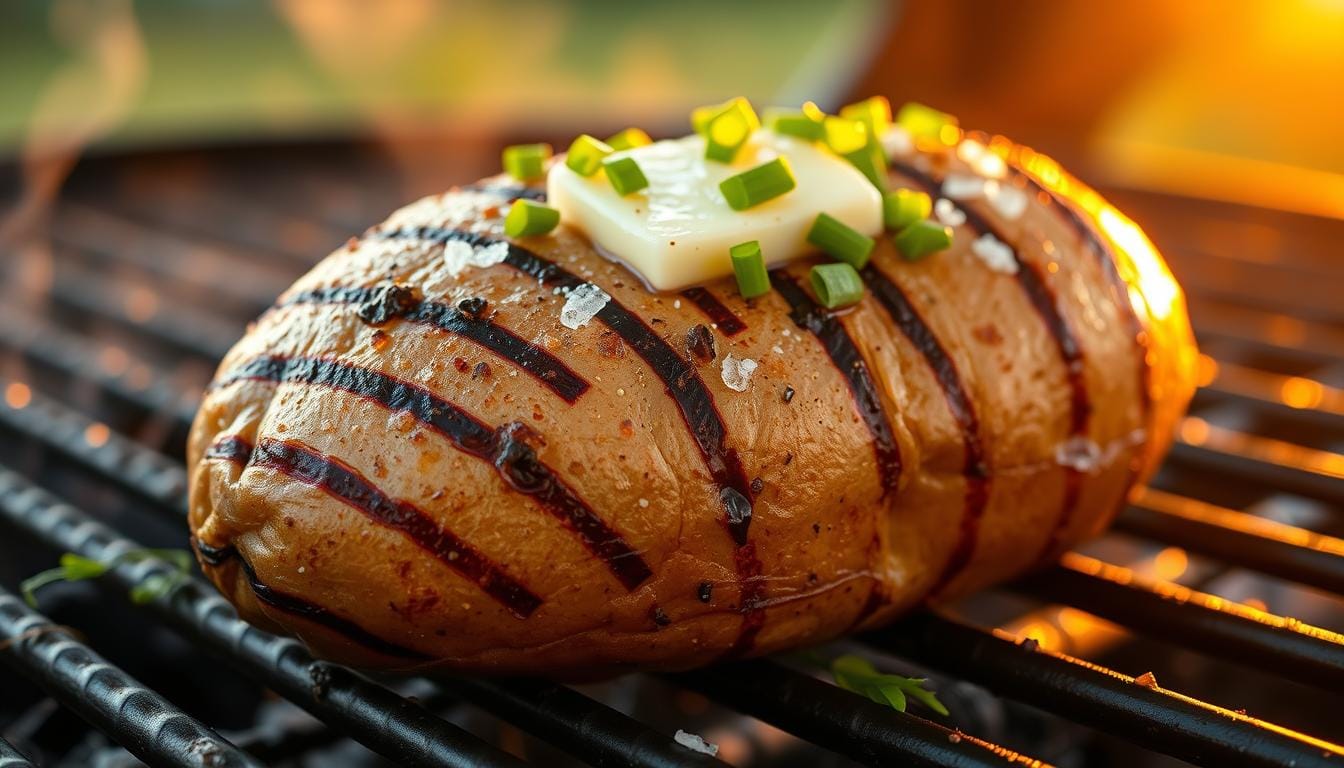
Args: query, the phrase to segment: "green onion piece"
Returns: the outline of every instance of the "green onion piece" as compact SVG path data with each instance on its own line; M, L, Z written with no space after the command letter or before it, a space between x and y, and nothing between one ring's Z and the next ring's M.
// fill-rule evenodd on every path
M713 119L723 113L729 111L736 111L747 122L748 132L754 131L760 127L759 119L749 101L741 97L737 97L721 104L698 107L692 111L691 119L694 132L704 135Z
M893 241L903 258L908 261L916 261L924 258L933 253L947 249L952 245L953 231L950 227L925 219L911 224L894 236Z
M754 298L768 293L771 287L759 242L754 240L735 245L730 248L730 257L740 292L744 298Z
M880 143L870 137L870 141L863 147L852 152L846 153L842 156L853 165L881 192L885 192L888 188L887 165L886 157Z
M612 185L619 195L624 196L648 187L648 180L634 159L628 157L604 159L603 164L606 174Z
M823 122L823 126L827 145L836 153L843 156L863 149L869 145L869 136L867 128L862 122L845 118L827 116Z
M802 106L802 112L808 117L816 122L822 122L827 114L812 101L806 101Z
M951 115L918 103L911 102L904 105L899 111L896 122L916 139L939 140L947 142L950 137L946 135L949 131L955 131L958 124L957 118Z
M899 232L915 222L928 218L932 211L932 200L928 194L909 189L897 189L883 194L883 211L885 228L892 232Z
M818 300L823 306L832 309L857 303L864 296L864 283L854 267L847 263L831 263L813 266L809 275L811 285Z
M842 107L839 115L843 118L856 120L865 124L871 137L882 137L890 127L892 120L891 106L887 98L882 96L875 96L863 101Z
M818 141L824 138L825 133L823 124L821 119L815 119L806 112L775 109L770 109L765 112L765 125L778 134L794 136L810 141Z
M644 131L638 128L630 127L608 138L605 143L609 145L614 151L619 151L648 145L652 143L650 136Z
M529 181L542 178L545 174L545 163L552 155L552 149L551 145L543 143L515 145L504 148L502 155L502 162L505 171L515 178L522 181Z
M566 165L580 175L587 177L594 175L600 168L603 159L614 151L611 146L589 135L585 134L575 139L569 147L566 157Z
M534 201L519 198L511 206L505 220L504 229L506 234L513 237L524 237L545 234L556 227L560 219L560 214L558 210Z
M875 245L875 240L857 231L830 215L822 213L817 216L806 238L808 242L816 246L832 257L857 269L863 268L869 260Z
M750 121L741 109L730 107L712 118L707 125L704 133L706 141L705 154L706 159L727 163L731 162L750 136Z
M719 184L719 188L725 199L734 210L745 210L782 195L796 188L796 182L791 166L786 157L780 157L756 167L728 178Z

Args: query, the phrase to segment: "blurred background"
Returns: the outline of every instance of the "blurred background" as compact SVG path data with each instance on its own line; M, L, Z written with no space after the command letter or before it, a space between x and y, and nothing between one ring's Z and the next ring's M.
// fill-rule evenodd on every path
M1029 639L1032 656L959 653L937 639L879 654L869 639L847 643L898 673L928 675L952 715L917 714L1060 766L1145 766L1253 764L1229 745L1272 743L1261 726L1229 726L1228 712L1186 718L1127 699L1130 681L1068 661L1047 676L1023 660L1063 653L1324 739L1344 740L1344 537L1344 19L1344 0L937 1L445 2L426 0L0 0L0 523L34 498L15 483L40 485L144 544L182 548L183 443L201 393L222 354L291 281L328 252L411 199L498 172L502 146L641 126L656 137L687 134L690 108L744 94L761 107L813 100L828 109L871 95L923 102L959 116L963 127L1003 134L1051 155L1102 192L1150 233L1186 289L1200 346L1200 390L1166 466L1108 533L1035 583L1005 585L947 607L947 616L976 625L979 640ZM118 664L271 765L393 765L354 742L346 726L329 727L233 666L201 661L208 635L175 632L126 602L124 590L78 583L45 591L40 607ZM891 732L848 717L827 736L790 734L854 705L852 695L812 710L796 701L759 720L738 711L771 711L772 697L727 706L743 677L712 689L718 668L700 680L634 675L581 691L667 736L682 727L705 735L733 766L839 766ZM0 734L46 766L134 766L119 744L86 724L0 641ZM390 683L490 743L546 766L602 762L513 700L465 683ZM10 590L70 546L34 546L31 525L0 525L0 587ZM1319 749L1284 753L1308 765ZM1118 566L1099 577L1091 556ZM961 743L936 727L934 742Z

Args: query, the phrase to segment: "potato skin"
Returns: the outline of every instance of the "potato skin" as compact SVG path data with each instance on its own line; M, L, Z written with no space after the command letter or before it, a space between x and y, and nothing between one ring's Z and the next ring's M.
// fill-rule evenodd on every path
M956 597L1048 561L1049 554L1103 530L1132 487L1156 468L1193 390L1195 351L1181 292L1147 241L1076 179L1058 196L1016 171L1001 183L1022 187L1029 198L1024 214L1008 219L982 200L964 204L1012 246L1043 287L1080 353L1074 370L1019 277L989 269L971 248L978 234L962 225L951 250L911 264L880 237L871 267L897 289L937 347L909 334L872 289L860 304L834 316L806 315L777 292L744 302L729 278L704 287L746 326L731 337L686 296L650 293L627 269L600 256L580 234L565 228L514 245L605 291L682 363L675 381L602 315L573 330L558 322L566 300L552 271L540 280L509 262L449 270L444 233L500 241L510 182L499 178L416 202L330 256L297 282L227 355L194 423L189 446L191 530L206 573L247 619L296 636L325 658L367 667L589 678L636 668L677 669L820 642L858 628L876 626L925 601ZM936 177L970 170L953 152L920 150L903 166ZM725 481L752 499L745 547L726 521ZM728 388L721 367L727 355L758 362L745 392ZM490 342L430 320L452 316L501 330L513 340ZM675 395L683 386L707 396L712 412L690 411ZM874 443L880 431L899 459L894 475ZM806 284L807 260L790 264L778 278ZM722 443L706 454L706 419L722 425ZM1108 271L1110 259L1134 300L1126 303ZM837 363L836 348L849 348L862 371ZM920 179L894 171L895 184L917 187ZM1087 408L1079 425L1079 387Z

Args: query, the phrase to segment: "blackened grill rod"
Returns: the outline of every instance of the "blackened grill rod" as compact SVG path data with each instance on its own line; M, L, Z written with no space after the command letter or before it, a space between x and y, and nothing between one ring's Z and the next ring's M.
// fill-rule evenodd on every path
M1040 648L1033 640L1020 642L1003 631L989 632L930 614L919 614L863 636L863 641L989 688L997 693L1192 763L1219 768L1280 768L1286 764L1302 768L1338 768L1344 758L1342 747L1151 685L1100 666Z
M44 691L150 766L193 768L259 768L262 764L118 668L110 664L68 632L23 604L17 597L0 588L0 660L39 685Z
M1344 540L1200 501L1147 488L1135 504L1124 510L1117 519L1115 529L1134 535L1182 547L1194 552L1266 574L1344 596Z
M916 716L880 706L854 694L768 660L756 660L716 665L711 668L668 676L671 681L850 758L869 765L942 766L1000 768L1008 764L1048 768L1045 763L996 745L990 744Z
M145 609L203 648L223 656L253 678L363 744L402 765L448 768L476 768L480 766L521 766L526 764L442 719L417 704L347 668L314 659L298 642L266 633L241 620L232 606L201 580L193 578L171 595L148 604ZM70 551L102 562L140 546L67 504L64 504L10 470L0 469L0 518L56 551ZM152 575L168 575L172 567L153 558L112 568L107 576L127 590Z
M1011 585L1047 601L1071 605L1159 640L1176 643L1188 649L1225 658L1306 684L1332 690L1344 690L1344 636L1174 584L1146 579L1127 569L1073 553L1065 554L1059 565L1021 580Z
M12 745L2 738L0 738L0 768L38 768Z

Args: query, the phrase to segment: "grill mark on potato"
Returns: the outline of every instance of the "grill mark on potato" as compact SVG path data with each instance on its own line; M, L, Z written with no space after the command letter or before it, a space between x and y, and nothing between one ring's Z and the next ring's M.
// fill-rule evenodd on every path
M861 273L870 290L900 331L920 353L938 381L949 409L961 432L964 454L963 472L966 483L959 537L957 543L930 591L934 595L945 586L968 565L975 549L980 525L988 502L990 481L983 442L975 406L965 389L955 364L933 332L896 283L870 263Z
M304 384L341 390L379 404L391 411L407 413L428 428L440 433L461 451L491 464L510 487L534 499L545 511L558 518L631 592L653 574L646 563L621 535L607 525L552 469L537 458L534 449L517 439L513 423L492 429L461 408L424 388L383 373L328 358L263 356L245 362L219 379L218 388L242 380Z
M821 344L830 359L846 380L856 408L870 434L879 474L879 483L885 494L896 487L902 468L900 452L884 407L866 363L853 340L840 322L831 314L815 303L785 270L772 270L769 274L773 287L790 306L790 316L796 325L810 332Z
M1005 236L974 208L956 200L950 200L966 216L966 224L978 234L990 234L1009 248L1018 267L1015 277L1027 298L1050 332L1065 369L1070 392L1070 436L1086 437L1092 408L1084 374L1085 368L1082 350L1069 322L1060 309L1054 292L1047 284L1037 265L1022 259L1014 242ZM1082 475L1076 468L1065 467L1065 488L1061 512L1052 528L1038 559L1048 558L1057 550L1073 516L1081 493ZM893 162L891 167L923 188L931 195L937 197L940 192L938 180L905 163Z
M728 656L742 655L749 651L765 620L762 605L765 595L763 567L748 534L754 497L737 451L727 445L727 429L710 393L695 368L645 323L640 317L612 297L594 317L610 330L616 332L664 384L667 392L677 406L719 491L719 501L724 513L722 522L735 544L734 563L740 587L740 611L744 620ZM544 286L571 290L588 282L550 261L511 242L504 264L537 280ZM413 239L437 244L458 241L481 247L504 241L482 234L438 227L422 226L377 233L385 239Z
M680 295L690 301L698 308L716 325L717 329L729 337L734 336L746 329L746 324L715 296L705 288L697 286L682 291Z
M1114 298L1136 342L1139 361L1138 370L1141 419L1145 424L1151 405L1151 367L1148 362L1149 340L1141 319L1129 297L1129 287L1120 273L1115 251L1093 226L1089 225L1073 203L1043 184L1024 169L1012 162L1008 167L1038 193L1045 192L1053 203L1052 207L1075 232L1079 238L1088 244L1098 256Z
M274 588L261 580L250 563L233 546L211 547L200 542L193 537L190 542L204 563L216 567L236 558L253 593L259 601L280 611L294 615L324 627L353 642L383 655L419 661L431 661L433 657L382 638L354 622L336 614L324 606Z
M559 359L541 347L521 338L508 329L486 318L473 316L450 304L426 300L415 303L397 315L408 322L431 326L469 340L487 349L526 372L567 402L572 404L589 389L590 384ZM302 292L277 304L276 308L302 304L338 304L361 305L375 298L380 289L375 287L333 287Z
M252 466L269 468L324 492L375 521L404 534L420 547L453 570L474 583L518 618L526 619L542 604L543 599L503 571L502 567L411 503L390 497L355 469L338 458L321 453L297 441L281 441L267 438L258 443L252 459Z

